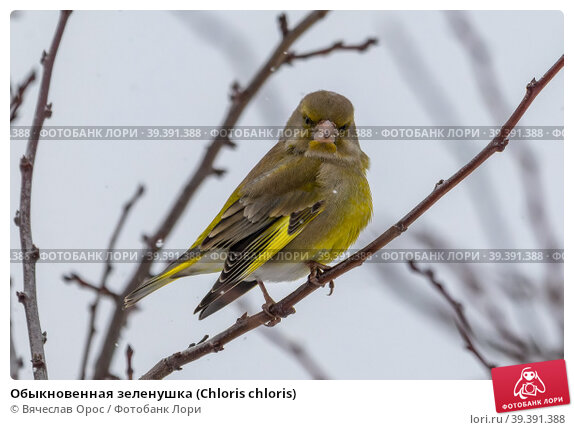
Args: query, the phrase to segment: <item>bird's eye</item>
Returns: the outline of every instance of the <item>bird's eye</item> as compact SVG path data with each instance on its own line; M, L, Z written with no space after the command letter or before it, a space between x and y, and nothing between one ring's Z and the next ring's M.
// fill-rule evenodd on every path
M303 118L305 125L309 126L312 125L312 120L307 116L305 114Z
M339 131L343 132L347 130L349 126L349 124L346 124L344 125L340 127L339 126Z

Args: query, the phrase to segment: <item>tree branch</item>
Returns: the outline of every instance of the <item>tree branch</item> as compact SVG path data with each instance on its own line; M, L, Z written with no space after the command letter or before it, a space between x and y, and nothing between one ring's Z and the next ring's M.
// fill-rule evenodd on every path
M240 89L238 85L235 87L234 96L226 116L221 125L220 130L232 128L236 124L247 105L267 80L285 61L289 49L294 42L312 26L327 15L327 11L312 11L298 25L284 34L282 39L267 61L259 70L245 89ZM225 138L218 137L211 142L197 168L187 182L155 233L149 238L145 255L153 255L159 248L157 244L164 241L171 232L198 188L205 179L214 173L213 163L220 150L225 146L230 146L230 141ZM94 375L94 379L103 379L109 376L109 369L111 361L116 349L115 345L125 324L130 311L124 310L121 303L117 303L104 340L102 349L96 363ZM128 282L123 293L125 295L132 291L148 276L153 260L149 258L141 261L136 271Z
M100 296L105 296L109 297L115 301L121 301L122 297L110 290L105 286L95 284L86 280L76 273L73 272L66 275L63 275L62 278L67 283L74 282L79 286L95 292Z
M288 25L287 17L285 13L281 13L278 17L278 23L280 31L283 37L287 36L289 32Z
M162 379L185 364L192 362L208 354L221 351L225 344L246 333L277 318L283 318L295 312L293 306L320 287L332 281L350 270L363 264L369 257L403 233L413 223L445 195L481 165L495 153L503 151L508 143L507 137L539 93L548 83L564 66L563 55L545 74L538 82L534 78L527 86L524 98L493 140L469 162L448 179L439 181L430 194L395 224L364 248L321 274L315 278L309 280L293 292L280 301L270 306L269 310L260 312L252 316L243 315L231 326L209 340L176 353L159 361L154 367L141 377L141 379Z
M132 347L128 343L126 350L126 357L127 367L126 371L128 380L132 380L134 371L133 369L132 362L134 351Z
M289 52L285 61L286 64L291 64L293 60L297 60L306 59L317 56L326 55L330 54L334 51L346 50L353 51L362 52L366 50L372 45L376 45L379 41L375 38L368 38L366 41L360 44L350 45L346 44L342 41L337 41L331 46L326 48L308 52L302 54L298 54L294 52Z
M426 278L446 300L455 313L463 328L471 333L472 331L471 327L465 315L462 303L454 299L446 290L443 284L436 280L434 272L430 269L424 270L418 267L417 263L413 260L409 260L408 263L409 268L414 272Z
M43 344L44 340L41 327L36 296L36 278L35 265L39 255L39 251L32 241L31 214L31 200L33 171L40 132L46 118L51 117L51 104L47 103L53 66L67 21L72 11L61 11L59 21L48 53L44 53L42 60L43 72L31 133L27 146L26 154L21 158L20 167L22 179L21 184L20 207L15 220L19 228L21 247L24 256L23 265L24 291L18 294L19 301L24 305L34 374L34 379L47 379L48 377Z
M18 111L23 102L23 98L26 91L30 84L35 81L36 77L36 72L32 70L24 82L20 84L16 93L12 94L11 90L10 115L10 124L16 119L18 115Z
M17 353L13 339L12 325L12 321L10 318L10 377L13 379L19 379L19 371L23 366L23 362L21 357Z
M486 359L476 348L472 340L468 331L461 325L459 321L455 320L455 324L461 336L465 342L466 349L470 352L477 357L477 358L485 368L490 371L492 368L496 367L496 365L486 360Z
M86 379L87 365L89 358L93 339L96 332L95 322L100 299L102 295L107 295L113 298L117 304L122 301L122 297L110 291L107 287L107 280L113 269L109 256L107 257L105 266L99 286L96 297L90 307L90 319L87 338L85 343L80 375L81 379ZM130 211L137 201L141 198L145 191L144 185L139 185L134 195L124 205L119 219L110 239L106 255L110 256L112 251L115 249L116 243L120 233L124 226Z
M483 98L485 104L493 119L502 118L504 114L510 110L509 104L503 96L500 83L496 78L492 57L485 42L478 31L464 11L447 11L446 16L470 61L479 92ZM517 147L513 157L518 164L522 178L520 182L524 188L528 218L535 234L542 247L547 248L555 248L558 242L554 233L552 224L547 216L547 208L540 196L544 195L542 180L535 155L528 145L522 144Z
M22 358L18 355L15 347L12 329L12 318L10 318L10 375L12 379L19 379L19 370L23 367L23 363ZM12 289L12 276L10 279L10 289Z
M445 124L458 124L462 122L455 104L451 100L443 82L430 66L414 40L404 26L396 25L391 25L383 31L388 40L385 45L399 68L401 77L407 84L426 113L436 125L441 126ZM468 198L476 213L479 225L489 243L494 244L504 243L508 247L512 242L505 217L498 211L499 205L497 195L489 175L484 175L466 184L469 189ZM456 166L464 163L474 151L472 145L460 144L446 144L442 147L448 148L448 153L454 160ZM509 110L505 115L494 122L499 125L508 114ZM472 197L476 195L481 195L480 199Z
M423 270L419 268L415 261L411 260L408 263L411 270L426 278L446 300L455 313L455 324L465 343L467 350L474 354L477 358L487 369L489 371L497 365L488 362L475 346L471 336L472 336L473 331L465 315L463 306L459 301L455 300L445 288L443 284L436 280L434 272L430 269Z
M111 252L115 249L120 233L124 226L130 211L138 200L143 196L145 189L144 185L139 185L134 194L124 205L119 219L109 241L106 254L106 262L102 277L98 286L85 280L79 275L75 273L71 273L63 276L64 282L75 282L81 287L91 290L96 292L96 297L89 307L90 313L90 318L87 337L85 342L80 374L80 379L86 379L87 365L94 336L96 332L96 328L95 323L100 299L103 295L109 297L117 303L122 301L123 297L110 290L107 286L107 280L113 269L110 259Z
M446 17L470 61L477 86L485 104L495 121L499 121L510 109L509 104L505 98L499 81L496 77L493 60L486 43L476 26L464 11L447 11ZM546 200L540 196L545 196L544 186L536 154L524 140L512 153L512 158L518 165L526 206L529 222L541 248L551 249L559 246L560 240L548 215L548 205ZM563 330L564 324L563 307L564 276L562 271L556 271L552 265L548 265L545 286L548 292L551 311L555 313L558 327Z

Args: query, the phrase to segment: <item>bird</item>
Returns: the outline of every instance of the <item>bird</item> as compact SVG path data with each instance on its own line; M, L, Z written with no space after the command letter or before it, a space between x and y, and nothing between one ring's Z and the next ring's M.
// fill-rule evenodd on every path
M255 166L229 197L218 214L188 250L156 276L145 281L124 298L124 307L128 308L149 294L180 278L199 274L220 272L218 279L194 311L203 319L224 307L256 286L260 285L266 301L264 310L273 302L263 282L291 281L319 272L351 246L371 220L373 212L371 192L366 174L369 167L369 157L362 151L357 136L353 104L345 97L332 91L320 90L305 95L288 120L279 140Z

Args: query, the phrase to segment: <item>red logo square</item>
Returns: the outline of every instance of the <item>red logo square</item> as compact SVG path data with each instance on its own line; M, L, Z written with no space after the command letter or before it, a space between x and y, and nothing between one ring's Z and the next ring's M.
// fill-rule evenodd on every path
M570 402L565 360L548 361L493 368L492 375L496 412L504 412L569 404Z

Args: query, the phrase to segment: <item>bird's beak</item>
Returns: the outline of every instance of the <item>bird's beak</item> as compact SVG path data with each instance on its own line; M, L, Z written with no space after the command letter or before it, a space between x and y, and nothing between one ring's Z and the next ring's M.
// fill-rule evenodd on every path
M339 134L338 130L335 124L329 120L323 120L319 122L313 130L312 141L309 143L310 149L314 150L325 151L331 153L336 152L336 146L335 142Z

